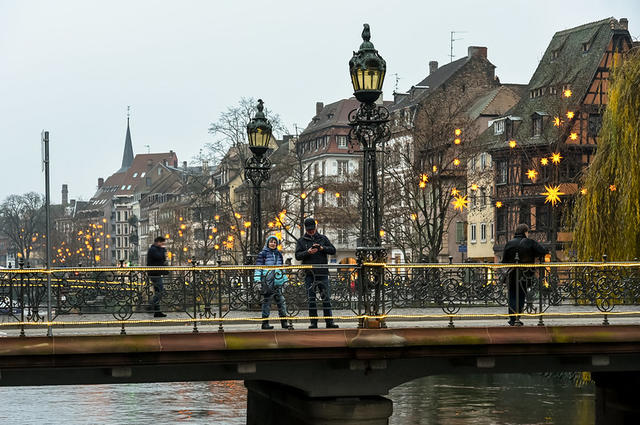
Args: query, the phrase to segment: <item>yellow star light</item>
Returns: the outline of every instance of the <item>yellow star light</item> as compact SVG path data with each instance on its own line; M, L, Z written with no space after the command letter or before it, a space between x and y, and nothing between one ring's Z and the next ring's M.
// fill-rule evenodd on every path
M307 195L306 193L303 193L300 195L301 199L306 199Z
M326 190L322 187L319 187L318 189L318 193L323 194L325 191Z
M550 203L554 206L559 202L561 202L560 197L560 195L565 195L565 193L561 192L560 191L560 186L556 186L552 187L552 186L545 185L545 188L546 192L540 194L546 196L545 203L551 202Z
M413 213L411 215L411 219L415 221L417 218L417 214Z
M459 138L455 138L454 140L454 144L459 145L461 144L461 139Z
M571 140L574 141L578 139L578 137L577 133L573 132L569 136Z
M335 195L336 198L338 198L342 195L338 192L336 192Z
M528 171L527 169L527 177L531 180L535 180L537 176L537 171L533 169L529 169Z
M513 149L514 148L517 146L517 142L514 140L510 140L509 143L509 147Z
M503 204L501 201L497 201L495 205L496 205L496 208L500 208L504 205Z
M435 165L432 166L432 170L435 174L438 170L438 167Z
M384 230L380 230L379 233L380 237L384 237L386 233Z
M541 158L540 161L541 165L545 166L548 165L548 159L546 158Z
M453 161L453 163L455 166L459 166L460 164L460 160L457 158L456 157Z
M457 128L458 129L455 129L454 133L456 136L460 136L461 134L461 129Z
M455 196L459 194L459 190L458 192L457 188L452 188L451 193L452 196Z
M249 228L251 226L251 222L249 221L245 221L244 223L244 227L247 228Z
M419 187L422 189L424 189L426 186L426 182L424 181L420 181L419 183Z
M610 191L612 191L612 192L617 190L617 188L615 184L611 184L609 187Z
M559 117L555 117L553 122L554 124L554 126L559 127L561 123L561 119Z
M471 189L474 190L474 191L478 189L478 185L474 183L474 184L471 185Z
M569 119L573 119L575 115L574 112L570 111L569 110L566 114L567 118Z
M588 189L584 188L580 190L580 192L582 195L586 195L587 194L587 190Z
M551 157L551 160L553 164L559 164L562 158L563 158L560 153L553 153Z
M426 182L428 182L428 175L426 174L422 174L421 177L421 181Z
M458 209L462 212L465 207L467 207L469 201L468 200L466 195L462 196L456 196L453 201L454 209Z
M563 93L564 97L568 97L567 98L571 97L572 93L572 91L568 89L565 89Z

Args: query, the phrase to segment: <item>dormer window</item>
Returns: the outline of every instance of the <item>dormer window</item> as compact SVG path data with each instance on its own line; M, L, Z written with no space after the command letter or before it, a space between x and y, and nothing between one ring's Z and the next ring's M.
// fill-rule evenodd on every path
M327 114L328 119L332 119L334 117L334 113L330 112L332 113L328 113L328 116Z
M559 49L557 50L552 51L552 59L557 59L559 56Z
M539 115L535 114L533 117L533 136L539 136L542 134L543 124L543 117Z
M494 134L496 135L503 134L504 132L505 124L504 120L498 120L500 121L495 121L493 125L494 127Z
M587 53L590 49L591 45L591 42L586 42L582 43L582 51L583 53Z

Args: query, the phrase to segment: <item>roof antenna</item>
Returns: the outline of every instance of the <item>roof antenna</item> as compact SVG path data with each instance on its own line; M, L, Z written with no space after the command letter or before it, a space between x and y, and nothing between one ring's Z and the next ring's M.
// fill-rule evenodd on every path
M150 152L150 145L146 144L147 145L144 145L147 151L147 154L151 153Z
M452 62L455 55L453 54L454 48L454 41L462 40L464 38L454 38L455 34L460 34L469 32L467 31L450 31L450 62Z
M130 114L130 105L128 105L127 108L127 119L129 122Z

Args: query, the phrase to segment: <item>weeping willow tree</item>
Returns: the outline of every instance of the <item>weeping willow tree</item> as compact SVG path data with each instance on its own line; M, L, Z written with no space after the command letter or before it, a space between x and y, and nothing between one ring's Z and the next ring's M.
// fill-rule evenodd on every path
M640 256L640 53L636 50L625 57L623 63L615 67L610 87L609 102L603 118L603 124L600 132L597 152L586 174L584 187L575 204L574 213L575 224L574 233L574 248L581 259L600 258L604 253L612 260L625 260Z

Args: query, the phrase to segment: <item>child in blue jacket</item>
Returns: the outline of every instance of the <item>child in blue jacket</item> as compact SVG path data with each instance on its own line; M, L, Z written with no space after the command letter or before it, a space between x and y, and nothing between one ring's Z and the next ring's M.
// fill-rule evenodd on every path
M262 293L264 297L262 305L262 318L265 319L262 323L262 329L274 329L269 323L267 319L270 314L271 300L274 299L277 305L280 318L287 316L286 304L283 292L283 285L288 280L283 270L279 269L256 269L254 275L254 280L261 283ZM256 265L274 266L283 265L283 257L281 253L278 249L279 241L277 237L273 236L269 236L263 249L258 255L256 261ZM287 321L281 319L281 325L283 329L287 328Z

